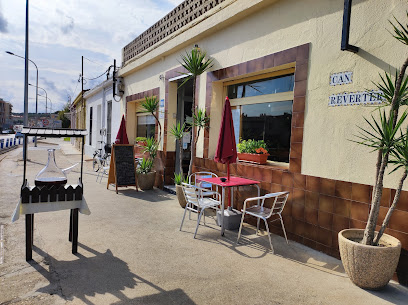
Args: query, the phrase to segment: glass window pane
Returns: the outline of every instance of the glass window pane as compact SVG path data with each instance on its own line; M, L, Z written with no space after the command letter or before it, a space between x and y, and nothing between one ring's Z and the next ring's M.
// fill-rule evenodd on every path
M155 119L153 115L148 115L146 116L138 116L137 119L137 137L146 137L146 138L155 136Z
M292 101L283 101L281 102L264 103L260 104L244 105L241 108L241 138L244 140L252 139L259 140L264 140L267 145L269 155L268 160L283 162L289 162L290 141L291 129L292 107Z
M294 75L292 74L290 75L282 76L271 78L242 83L228 86L228 97L233 99L270 94L292 91L294 86Z

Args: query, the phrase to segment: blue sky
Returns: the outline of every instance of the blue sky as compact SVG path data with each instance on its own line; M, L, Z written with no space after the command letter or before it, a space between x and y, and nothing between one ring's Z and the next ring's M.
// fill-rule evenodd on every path
M30 0L29 23L29 58L37 64L39 71L39 86L45 89L53 106L53 111L62 109L70 96L73 100L79 92L81 87L78 81L81 70L81 56L85 56L84 65L84 78L93 78L101 74L113 63L113 59L117 59L117 65L121 64L121 50L128 43L182 2L182 0L63 0ZM13 103L13 112L22 112L24 96L24 60L4 53L10 51L23 57L25 53L25 12L26 0L0 0L0 72L0 98ZM35 112L35 87L29 87L29 112ZM30 62L29 71L29 83L36 84L36 69ZM45 97L38 97L39 105L39 112L45 112ZM104 76L96 81L90 81L85 85L85 89L89 88L104 80ZM39 88L39 94L44 95L43 91Z

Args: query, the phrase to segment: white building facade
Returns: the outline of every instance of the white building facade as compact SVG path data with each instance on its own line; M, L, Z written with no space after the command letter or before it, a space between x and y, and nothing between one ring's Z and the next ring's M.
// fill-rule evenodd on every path
M112 79L111 78L83 94L86 101L86 128L88 132L84 147L86 155L92 156L97 149L103 148L105 144L112 144L115 140L120 125L121 115L120 103L115 101L113 97L113 84Z

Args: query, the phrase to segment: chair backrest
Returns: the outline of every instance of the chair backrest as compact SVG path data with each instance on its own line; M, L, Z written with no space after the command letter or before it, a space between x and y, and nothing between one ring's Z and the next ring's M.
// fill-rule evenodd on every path
M219 176L214 173L210 172L198 172L191 174L189 177L189 183L190 185L194 184L202 188L212 189L212 185L209 183L207 183L200 180L204 178L210 178L217 177Z
M200 203L199 196L197 189L193 186L189 184L185 183L182 183L182 187L185 197L187 204L188 204L200 207Z
M98 165L98 167L102 167L102 165L100 157L96 156L95 157L96 161Z
M267 217L269 217L275 214L280 214L283 210L287 201L289 194L289 192L285 191L286 192L282 192L267 194L264 196L262 196L266 198L264 199L273 198L274 198L274 201L272 205L270 215Z

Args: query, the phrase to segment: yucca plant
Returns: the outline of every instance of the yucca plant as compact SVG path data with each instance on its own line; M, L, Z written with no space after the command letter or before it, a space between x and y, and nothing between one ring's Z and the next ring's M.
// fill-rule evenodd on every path
M381 95L384 101L384 106L379 106L379 119L371 115L371 120L364 119L369 126L366 128L360 128L360 132L357 136L357 143L371 147L377 153L376 176L371 202L371 207L369 216L365 230L363 239L361 243L367 245L377 245L388 223L392 213L398 201L402 185L406 177L406 167L408 154L407 135L400 133L401 127L407 116L406 110L400 117L399 112L400 106L407 105L408 97L408 80L405 75L408 64L408 56L404 62L400 70L395 72L395 78L389 72L382 76L380 75L381 82L375 84L378 89L382 91ZM389 163L396 165L396 168L404 168L404 172L393 200L393 205L389 210L379 233L375 238L375 230L380 209L381 196L382 198L384 173ZM393 36L399 41L408 46L408 25L404 26L399 22L395 24L390 21L393 27ZM384 107L389 107L388 116Z
M143 153L148 153L149 155L149 159L153 162L156 157L158 149L158 141L157 141L152 137L150 137L146 139L145 143L146 143L143 149Z
M145 97L145 101L141 103L141 105L143 108L144 110L140 112L143 113L149 113L154 116L155 119L158 124L159 132L158 143L160 143L161 139L161 125L160 121L157 116L156 113L159 108L159 100L155 96L153 97Z
M186 52L186 54L181 56L182 61L180 63L189 73L182 73L188 76L187 77L180 86L180 87L187 83L191 78L193 81L192 95L193 101L192 106L192 110L193 118L196 114L195 95L197 77L202 74L213 66L213 59L206 58L206 52L201 51L198 47L194 47L190 52ZM195 156L195 149L196 143L195 138L194 128L192 128L191 135L191 155L188 175L192 174L192 166L194 162Z
M188 178L183 175L182 173L177 173L179 174L174 173L174 179L175 185L181 185L183 183L188 183Z
M182 155L183 151L182 145L182 141L186 127L185 123L184 122L182 126L179 121L170 129L170 134L174 136L176 141L178 141L179 149L179 163L180 169L179 167L179 172L182 176L183 173L182 164Z
M198 108L196 114L193 114L193 119L192 123L189 123L192 129L195 127L197 128L197 134L195 138L195 146L196 146L201 130L203 130L209 127L208 125L210 120L210 118L206 115L206 111L207 110Z
M153 160L149 158L148 159L144 158L143 158L141 162L140 162L138 167L136 171L137 171L138 174L146 174L150 172L151 172L153 165Z

